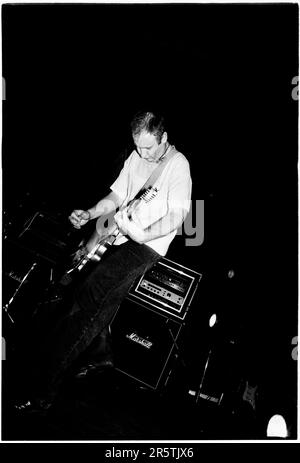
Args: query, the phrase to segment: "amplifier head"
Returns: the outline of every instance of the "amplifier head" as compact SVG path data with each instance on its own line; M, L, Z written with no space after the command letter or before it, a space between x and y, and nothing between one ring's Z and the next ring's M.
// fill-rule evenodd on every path
M132 286L129 291L129 296L147 307L178 320L184 320L189 308L202 275L201 274L165 258L161 258L156 264L142 275Z

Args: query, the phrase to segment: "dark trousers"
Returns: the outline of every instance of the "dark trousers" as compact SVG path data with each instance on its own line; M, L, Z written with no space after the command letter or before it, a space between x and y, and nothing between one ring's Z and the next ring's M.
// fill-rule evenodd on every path
M96 336L86 350L80 355L80 359L79 367L85 367L92 364L96 367L99 366L100 369L106 361L111 363L109 364L113 364L113 349L111 335L110 326L108 325Z
M34 370L36 377L34 382L36 386L35 394L39 396L54 396L65 372L78 357L82 353L88 348L95 339L109 324L133 282L149 268L158 261L161 256L145 244L140 245L130 240L119 246L114 246L105 253L103 260L95 268L75 292L74 302L69 311L45 340L40 350L39 361Z

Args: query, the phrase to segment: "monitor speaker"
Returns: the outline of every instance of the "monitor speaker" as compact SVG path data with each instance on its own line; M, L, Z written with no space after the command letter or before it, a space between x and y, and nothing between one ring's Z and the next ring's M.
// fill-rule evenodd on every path
M177 342L182 326L179 322L173 320L162 314L155 312L148 308L127 297L120 306L116 315L111 324L111 331L116 369L150 388L155 389L159 388L165 384L171 371L173 362L177 351Z

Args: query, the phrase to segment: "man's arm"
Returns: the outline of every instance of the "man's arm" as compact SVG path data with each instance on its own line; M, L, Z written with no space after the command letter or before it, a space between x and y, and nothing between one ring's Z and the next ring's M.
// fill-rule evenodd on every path
M169 211L167 215L148 227L144 231L144 242L146 242L161 237L165 236L178 229L182 224L186 218L187 212L185 209L174 209Z
M96 218L104 214L108 214L114 212L122 204L122 200L115 192L111 191L109 194L99 201L96 205L91 208L87 210L74 210L71 214L69 218L74 227L78 229L85 225L88 221Z
M140 244L165 236L179 228L185 219L188 212L186 209L177 208L169 211L168 214L144 230L133 215L132 220L129 220L125 211L120 212L115 216L115 220L123 234L128 235L132 239Z
M90 220L97 218L100 216L105 214L105 215L110 213L114 211L121 205L123 201L115 192L111 191L109 194L102 199L94 206L87 211L90 215Z

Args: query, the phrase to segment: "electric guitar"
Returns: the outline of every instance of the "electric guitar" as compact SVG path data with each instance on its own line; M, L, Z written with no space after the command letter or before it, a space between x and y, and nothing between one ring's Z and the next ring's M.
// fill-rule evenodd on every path
M65 272L60 281L61 284L68 285L72 280L72 274L75 272L79 272L90 262L100 262L104 254L107 250L115 241L120 233L119 229L113 218L115 214L115 210L114 212L98 218L94 232L85 245L81 246L73 256L71 267ZM137 211L138 207L142 202L147 203L151 201L156 196L158 192L157 188L150 187L136 198L132 200L124 207L120 210L125 210L129 219L132 220L132 213Z

